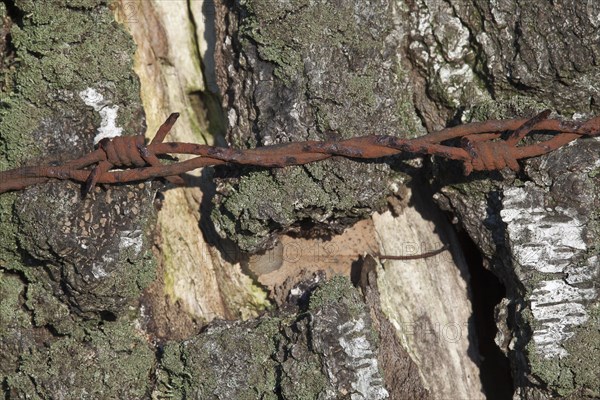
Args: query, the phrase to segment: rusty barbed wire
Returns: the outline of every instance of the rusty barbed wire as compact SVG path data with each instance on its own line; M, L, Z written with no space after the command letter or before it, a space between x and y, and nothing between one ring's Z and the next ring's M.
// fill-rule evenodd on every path
M178 185L184 184L180 174L202 167L220 165L228 163L232 164L267 167L282 167L310 163L336 156L360 159L373 159L405 153L420 155L432 155L463 162L465 176L474 171L490 171L508 168L515 171L519 170L518 160L539 156L555 150L583 136L591 137L600 135L600 116L584 122L563 121L549 118L550 110L546 110L529 119L493 120L466 124L448 128L413 139L407 139L384 135L372 135L341 140L293 142L243 150L230 148L188 143L172 142L162 143L178 118L178 113L171 114L147 146L143 135L117 137L100 141L97 149L80 158L61 165L28 166L0 172L0 193L18 190L53 179L71 180L84 183L84 195L92 190L96 184L124 183L159 178L164 178ZM168 154L187 154L199 156L188 160L162 165L159 156ZM517 146L525 137L535 132L553 135L550 139L522 146ZM457 146L442 143L461 138Z

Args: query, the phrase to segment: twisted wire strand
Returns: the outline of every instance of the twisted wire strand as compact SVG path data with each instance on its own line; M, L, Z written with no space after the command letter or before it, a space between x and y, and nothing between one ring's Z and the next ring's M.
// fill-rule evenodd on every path
M164 178L178 185L183 185L183 179L178 175L198 168L226 164L248 165L272 168L306 164L337 156L360 159L373 159L405 153L417 155L430 155L461 161L466 175L474 171L490 171L508 168L517 171L519 167L518 160L539 156L555 150L583 136L591 137L600 135L600 116L584 122L575 122L547 119L551 111L547 110L529 119L493 120L466 124L448 128L413 139L407 139L384 135L372 135L341 140L293 142L244 150L189 143L172 142L162 143L178 118L178 113L172 113L159 129L151 143L146 145L143 135L117 137L100 141L97 149L82 157L59 166L47 165L23 167L0 172L0 193L22 189L54 179L70 180L85 183L83 194L88 193L97 184L124 183L159 178ZM162 164L158 156L168 154L186 154L198 156L191 159L170 164ZM524 138L534 132L552 134L551 139L522 146L517 146ZM442 143L461 137L458 146ZM507 132L507 138L501 138Z

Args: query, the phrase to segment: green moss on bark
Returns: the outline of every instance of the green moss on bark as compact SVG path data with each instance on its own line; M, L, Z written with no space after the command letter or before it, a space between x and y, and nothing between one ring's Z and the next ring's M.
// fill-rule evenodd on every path
M600 382L598 378L600 374L600 368L597 361L597 355L600 350L600 307L596 305L589 308L589 317L588 321L576 328L574 336L567 340L564 346L569 355L563 358L544 359L539 356L535 344L531 343L527 346L531 368L531 372L547 383L550 390L564 398L580 398L584 397L595 398L600 397Z
M179 398L190 398L205 399L212 398L223 399L232 398L244 400L260 398L275 399L276 377L276 363L272 356L275 351L275 340L279 328L280 320L273 318L265 318L261 320L230 324L226 323L213 326L202 334L183 343L171 343L164 348L164 355L161 362L163 370L158 376L163 379L157 390L161 395L169 395Z
M327 161L300 167L289 167L276 171L260 171L252 172L242 178L238 184L228 184L228 195L222 203L222 208L215 208L212 213L213 220L222 234L237 232L236 241L243 250L252 250L260 247L271 233L291 225L298 220L311 219L320 222L333 218L348 218L360 216L372 209L379 209L386 203L383 195L376 199L366 192L385 194L388 182L380 177L376 177L371 181L364 182L363 177L344 173L356 162L348 160ZM384 166L373 166L377 171L383 173Z
M234 146L249 147L294 141L340 139L370 134L411 135L417 125L407 78L397 57L400 46L398 27L392 3L382 2L376 6L357 1L336 3L300 0L281 2L269 0L247 0L237 3L234 11L239 19L239 31L228 31L231 43L240 44L228 49L227 57L240 61L233 68L222 66L222 80L229 82L229 87L224 89L230 122L228 139ZM245 251L258 251L269 247L276 239L276 234L290 230L298 231L300 226L316 226L325 235L338 232L381 207L393 181L389 165L335 159L304 166L243 174L239 179L226 181L219 188L212 217L219 234L234 241Z
M134 398L139 399L148 397L150 383L149 378L154 359L154 352L140 333L135 331L130 320L102 323L96 326L90 324L80 336L59 337L52 340L44 347L30 348L21 355L17 373L8 377L6 383L11 393L17 398L26 398L34 395L43 398L61 398L68 399L91 398Z
M369 369L365 366L375 365L377 341L374 336L368 311L358 292L346 278L335 278L324 283L311 294L308 310L264 316L258 319L241 322L219 322L211 324L202 334L181 343L172 342L165 345L157 372L158 384L152 396L159 397L210 399L293 399L344 398L356 392L356 398L384 398L373 395L385 393L379 385L381 379L377 367ZM362 385L365 375L369 373L368 387Z
M550 108L550 105L533 97L527 97L522 95L508 94L503 93L494 100L487 100L475 103L469 106L466 112L465 118L468 122L475 121L497 120L504 119L532 116L546 109Z
M146 234L155 217L151 204L152 191L143 186L96 192L82 202L78 185L66 182L54 182L21 192L0 195L0 306L1 359L0 367L3 395L19 398L145 398L149 392L149 378L154 360L154 350L135 328L135 317L129 308L153 278L155 267ZM127 134L142 134L142 114L138 81L132 70L133 41L121 26L115 23L106 1L74 0L27 1L17 0L8 8L0 7L0 13L10 24L11 48L3 50L15 55L12 65L6 66L0 105L0 169L4 170L24 164L46 162L50 159L73 158L90 150L101 119L97 112L85 104L78 93L91 87L102 95L106 105L118 107L117 125Z
M568 387L578 390L580 394L590 397L600 398L600 367L597 356L600 352L600 304L589 307L589 317L588 321L576 329L574 336L566 342L565 347L570 355L565 362L568 369L571 373L572 378Z
M3 340L0 340L0 378L1 386L5 389L7 378L16 371L15 370L19 363L20 355L20 349L34 347L35 345L32 330L31 318L28 312L23 309L23 305L25 290L25 284L19 277L13 274L8 274L0 269L0 336Z
M357 318L360 313L364 312L364 302L359 293L352 285L348 278L343 276L336 276L330 280L312 294L310 299L309 310L315 311L321 308L331 306L341 302L351 311L351 318Z
M11 31L14 49L19 60L12 93L3 94L0 100L0 144L2 148L0 159L0 169L5 170L16 166L24 161L48 153L48 144L52 148L54 138L38 137L52 135L51 120L71 120L81 130L81 119L89 114L89 109L78 96L79 92L89 87L95 88L104 95L107 101L119 105L119 121L132 121L139 112L139 83L132 73L132 54L134 50L133 42L126 32L117 25L103 2L54 0L56 1L16 1L15 6L21 17L15 15ZM2 232L14 231L10 218L14 197L3 194L0 207ZM8 235L1 248L8 253L16 251L14 240ZM81 145L74 144L58 150L81 152ZM37 132L42 126L42 121L46 121L47 132ZM87 148L92 145L92 138L87 136ZM12 258L9 254L0 256L4 259ZM68 131L55 134L69 135ZM125 125L126 130L132 126ZM96 123L99 119L94 115Z

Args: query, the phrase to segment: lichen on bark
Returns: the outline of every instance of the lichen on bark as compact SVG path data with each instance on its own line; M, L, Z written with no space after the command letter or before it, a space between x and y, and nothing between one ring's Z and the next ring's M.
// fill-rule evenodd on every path
M594 173L599 144L593 140L580 142L542 158L529 161L520 180L508 175L501 181L475 181L443 188L437 198L442 207L453 211L486 258L489 266L507 288L506 299L497 306L497 324L503 336L497 336L497 343L511 359L518 395L522 398L544 395L579 396L598 392L597 380L585 378L591 374L598 375L598 369L589 361L597 356L596 348L592 345L597 298L598 268L598 221L594 213L599 200L598 180ZM502 328L510 325L510 332Z
M233 146L250 147L313 139L338 139L370 134L402 135L407 131L416 134L415 114L404 104L410 101L410 92L397 55L399 44L393 3L384 0L367 5L362 2L294 1L286 3L264 0L251 0L234 6L231 14L236 22L231 24L226 38L219 38L224 44L222 62L217 69L218 81L223 82L221 89L229 123L228 140ZM349 224L381 207L392 180L389 167L384 163L365 163L348 160L330 160L316 164L271 171L248 171L234 179L224 179L218 189L212 218L219 233L235 241L244 251L262 250L274 241L276 233L297 227L300 221L324 228L328 232L341 230Z
M598 184L593 172L597 169L597 141L581 140L574 145L560 149L550 155L523 162L525 170L517 175L509 173L476 174L468 178L457 178L459 171L454 165L442 162L434 164L435 177L442 186L436 200L444 207L452 211L486 258L486 263L507 287L506 298L498 307L498 315L505 316L497 322L505 337L497 340L510 359L516 389L515 396L521 398L546 398L554 395L573 396L596 393L597 385L590 380L574 378L586 376L581 361L598 356L593 346L588 348L595 356L580 354L581 347L575 345L581 332L587 332L598 297L597 286L597 254L598 239L597 218ZM415 84L415 105L428 120L431 127L442 126L450 119L465 121L523 117L551 107L562 118L587 119L598 112L598 46L597 11L589 2L567 1L540 7L540 3L511 1L491 2L484 1L436 3L429 0L418 0L407 11L415 22L410 34L416 42L409 53L413 71L418 72ZM465 40L452 40L436 40L443 31L462 32ZM463 82L461 88L453 85L457 78ZM512 327L507 337L506 325Z
M368 309L357 290L347 278L338 277L322 284L310 295L308 307L286 311L243 322L220 322L211 324L202 334L183 342L170 342L164 346L157 375L159 383L154 392L154 396L171 396L177 398L253 399L257 398L272 399L284 398L295 399L335 399L345 397L356 399L379 399L388 398L377 362L377 343Z
M154 277L154 262L149 251L148 229L155 216L152 204L153 189L147 184L96 191L83 200L79 185L69 182L52 182L14 194L3 194L0 199L0 227L3 233L0 245L0 284L4 306L0 330L7 346L2 349L2 389L8 397L74 398L86 394L93 397L142 398L148 390L148 377L154 357L153 350L132 322L137 316L131 309L143 289ZM11 65L3 64L6 73L0 105L0 168L6 169L29 163L58 162L77 157L91 150L96 130L105 120L96 110L86 105L80 93L90 89L104 98L96 106L116 109L117 117L112 122L126 134L143 134L143 119L137 79L132 71L133 43L127 33L116 24L106 2L54 0L45 2L18 0L2 3L3 32L7 32L5 54L15 53ZM5 337L21 337L19 341L5 341Z

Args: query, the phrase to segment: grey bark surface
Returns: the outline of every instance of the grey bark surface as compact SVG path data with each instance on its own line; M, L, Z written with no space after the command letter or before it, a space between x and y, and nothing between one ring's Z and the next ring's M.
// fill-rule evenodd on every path
M82 201L78 186L68 182L55 182L0 197L0 385L4 398L270 398L430 398L418 367L398 338L398 333L381 308L372 259L362 263L361 294L344 278L324 283L319 275L293 289L311 297L299 308L293 305L247 321L215 322L185 340L159 342L144 325L145 313L138 301L155 275L155 260L150 252L155 214L152 204L155 183L101 188ZM228 141L239 147L377 133L418 135L452 121L521 116L549 106L565 117L586 117L598 112L598 64L600 12L594 2L434 1L391 2L254 0L232 4L217 1L216 81L222 92L229 123ZM598 141L586 140L530 162L521 174L480 174L464 179L454 164L434 161L429 171L439 205L454 214L485 257L486 265L506 286L507 296L497 307L498 345L510 358L516 398L528 399L600 397L600 341L598 295L600 221ZM91 88L103 96L99 109L119 106L118 124L128 135L143 132L143 113L131 61L133 42L115 22L105 2L79 0L38 2L21 0L0 3L2 67L0 125L1 169L11 168L31 159L79 156L89 150L101 118L98 110L84 104L80 92ZM388 165L336 160L317 165L276 171L252 171L221 181L213 217L218 233L229 235L244 250L268 247L280 232L297 228L303 220L334 232L381 206L391 184L403 181Z
M228 122L227 140L232 146L244 148L296 141L346 138L370 133L402 135L415 131L415 114L411 111L403 112L403 107L410 99L397 55L400 46L398 29L391 1L383 0L368 5L357 1L298 1L287 3L276 1L252 1L233 6L227 13L228 23L222 30L218 39L217 80L220 84ZM218 233L232 239L245 251L257 251L271 246L277 233L298 229L299 222L325 228L325 232L339 232L360 218L381 207L394 179L390 168L384 163L365 163L342 159L297 167L264 171L246 171L243 176L220 181L212 218Z
M458 169L447 163L435 164L431 172L439 191L436 197L441 206L454 213L484 255L488 268L496 274L507 288L507 297L497 308L499 333L496 340L509 357L516 389L515 396L521 398L546 398L554 395L598 397L599 373L591 360L598 359L598 292L598 219L596 209L598 198L598 162L597 141L587 140L537 160L526 162L527 167L521 175L481 174L463 180ZM549 106L565 118L585 118L598 112L598 10L594 2L569 1L551 5L510 1L494 3L480 1L460 2L417 1L400 4L401 17L398 23L404 68L414 91L414 105L427 129L439 129L451 121L469 121L530 115ZM275 93L287 93L280 101L282 108L289 104L304 104L267 78L277 71L290 82L311 82L311 62L299 68L288 64L293 57L282 58L279 51L286 46L259 35L298 16L301 3L285 6L277 22L264 15L257 1L252 3L243 18L258 18L240 36L239 42L233 39L233 54L242 54L239 60L232 58L225 64L237 66L228 70L227 105L233 107L229 142L244 146L274 142L283 125L289 128L284 132L310 132L310 127L293 118L274 119L270 100L263 100L265 85ZM254 213L228 215L245 221L227 230L222 215L217 215L214 221L237 240L253 226L270 235L274 231L262 228L264 222L280 230L298 220L274 217L270 205L266 211L258 207ZM219 199L220 213L228 208L227 202L245 191L243 180L229 185ZM279 15L279 6L264 2L274 14ZM276 178L268 178L275 193L279 190ZM301 54L302 46L295 43L288 48ZM234 21L229 28L245 27L244 22ZM262 80L248 78L248 71L255 72ZM245 197L255 207L255 194ZM284 75L291 68L302 73ZM333 87L340 80L330 77ZM271 62L267 70L261 60ZM308 48L320 48L318 41ZM287 198L275 197L276 204ZM289 116L296 115L290 107Z
M454 214L485 257L486 266L498 276L506 287L506 298L497 306L498 344L509 357L516 389L514 398L600 397L600 373L594 360L599 359L598 300L598 202L600 188L598 178L598 141L583 140L549 155L525 162L522 174L484 174L459 180L444 162L433 170L440 188L436 197L440 205ZM497 2L453 2L417 1L405 10L411 23L409 55L414 73L416 106L432 127L443 126L448 119L481 120L531 114L549 106L564 118L586 118L598 113L598 94L599 10L596 2L565 1L558 3L505 1Z
M178 398L201 399L211 398L218 399L279 399L381 399L389 397L378 365L377 336L373 329L370 313L359 292L346 278L338 277L329 281L312 293L307 309L268 315L246 322L220 322L211 324L202 334L183 342L167 343L164 348L160 367L157 373L159 383L154 394Z
M149 233L155 213L152 204L152 184L98 190L82 201L78 185L65 182L53 182L0 197L1 238L0 243L0 379L4 398L78 398L83 397L141 398L149 392L145 380L151 370L154 357L153 349L132 323L131 312L143 290L154 278L154 261L150 251ZM8 169L23 163L54 162L77 157L92 149L94 137L102 119L95 107L116 111L114 123L129 135L143 133L143 119L138 82L132 71L131 55L134 47L129 35L117 25L107 5L93 1L53 1L45 2L17 1L0 3L0 11L3 27L3 78L0 117L1 169Z

